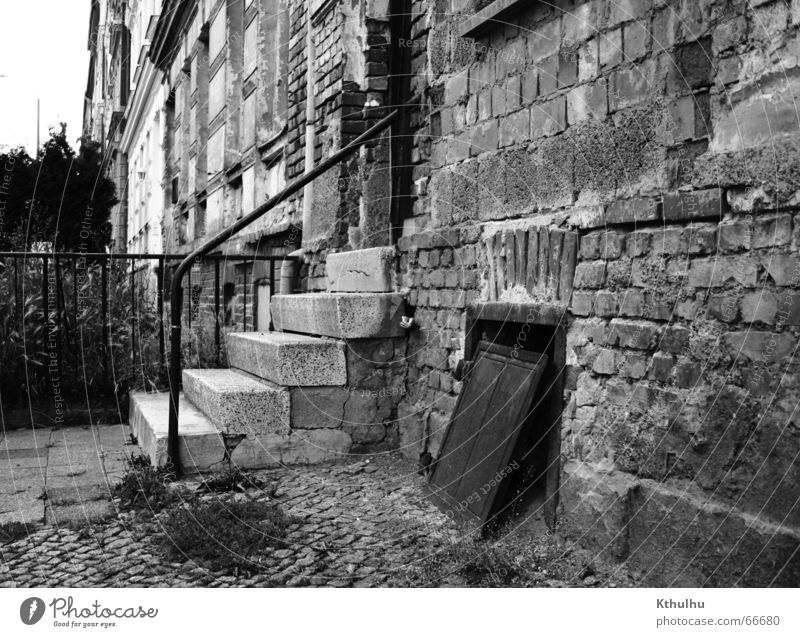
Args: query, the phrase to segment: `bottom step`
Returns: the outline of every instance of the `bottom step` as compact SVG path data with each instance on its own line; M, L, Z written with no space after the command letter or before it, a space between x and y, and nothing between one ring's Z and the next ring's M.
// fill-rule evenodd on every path
M298 430L287 433L273 433L245 436L231 453L232 464L243 468L254 469L269 468L282 465L311 464L348 458L353 443L349 434L341 430L325 429ZM219 470L226 468L224 440L209 418L200 411L181 393L179 407L179 451L182 468L185 473ZM162 466L166 463L169 404L169 394L165 392L154 393L134 392L130 394L130 425L140 447L156 466Z

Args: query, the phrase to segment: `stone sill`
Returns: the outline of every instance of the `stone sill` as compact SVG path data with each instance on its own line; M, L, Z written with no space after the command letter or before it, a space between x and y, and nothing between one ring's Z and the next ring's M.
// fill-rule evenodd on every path
M458 29L459 37L474 38L479 36L485 31L497 26L496 21L509 15L516 11L525 7L529 7L533 4L528 0L497 0L462 22Z

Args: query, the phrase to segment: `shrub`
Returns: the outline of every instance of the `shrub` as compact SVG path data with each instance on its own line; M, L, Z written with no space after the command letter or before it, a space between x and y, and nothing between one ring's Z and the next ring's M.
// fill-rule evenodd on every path
M120 498L120 506L129 509L145 509L155 512L163 509L176 501L177 495L167 486L172 477L165 469L153 467L146 456L134 456L128 462L128 468L121 481L114 486L114 495Z
M253 570L257 567L258 555L269 548L279 548L285 546L286 529L288 521L281 509L274 503L258 501L236 501L224 502L220 500L206 501L194 499L183 506L167 511L161 521L163 534L159 536L158 542L169 558L178 561L192 559L215 570L233 566Z
M6 523L0 523L0 543L10 543L27 537L28 533L28 528L23 522L10 522Z

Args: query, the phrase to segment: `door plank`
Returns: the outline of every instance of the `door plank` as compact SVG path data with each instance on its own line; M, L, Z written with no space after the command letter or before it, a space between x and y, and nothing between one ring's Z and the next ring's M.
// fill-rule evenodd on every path
M434 466L430 480L432 493L441 506L452 513L454 517L472 524L482 525L487 520L504 481L510 474L509 462L525 421L531 411L534 397L548 359L546 355L493 344L486 341L480 341L472 370L467 377L442 445L439 459Z

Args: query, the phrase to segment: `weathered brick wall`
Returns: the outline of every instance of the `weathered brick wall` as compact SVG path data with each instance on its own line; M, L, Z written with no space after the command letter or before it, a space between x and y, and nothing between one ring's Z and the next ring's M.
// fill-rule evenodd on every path
M594 548L641 566L655 583L733 581L767 583L796 544L800 436L796 413L798 366L793 356L800 331L800 219L798 215L798 124L790 95L800 89L797 73L799 3L782 1L611 1L531 3L472 39L459 36L459 26L471 7L466 1L414 2L414 89L426 102L415 122L415 204L400 249L400 279L421 329L411 334L408 394L400 405L402 445L406 453L435 452L460 387L451 374L463 351L465 305L478 300L561 303L568 323L562 437L562 517ZM577 233L577 257L571 299L517 278L519 251L536 234ZM796 564L785 570L780 581L798 577ZM666 551L677 566L658 564Z

